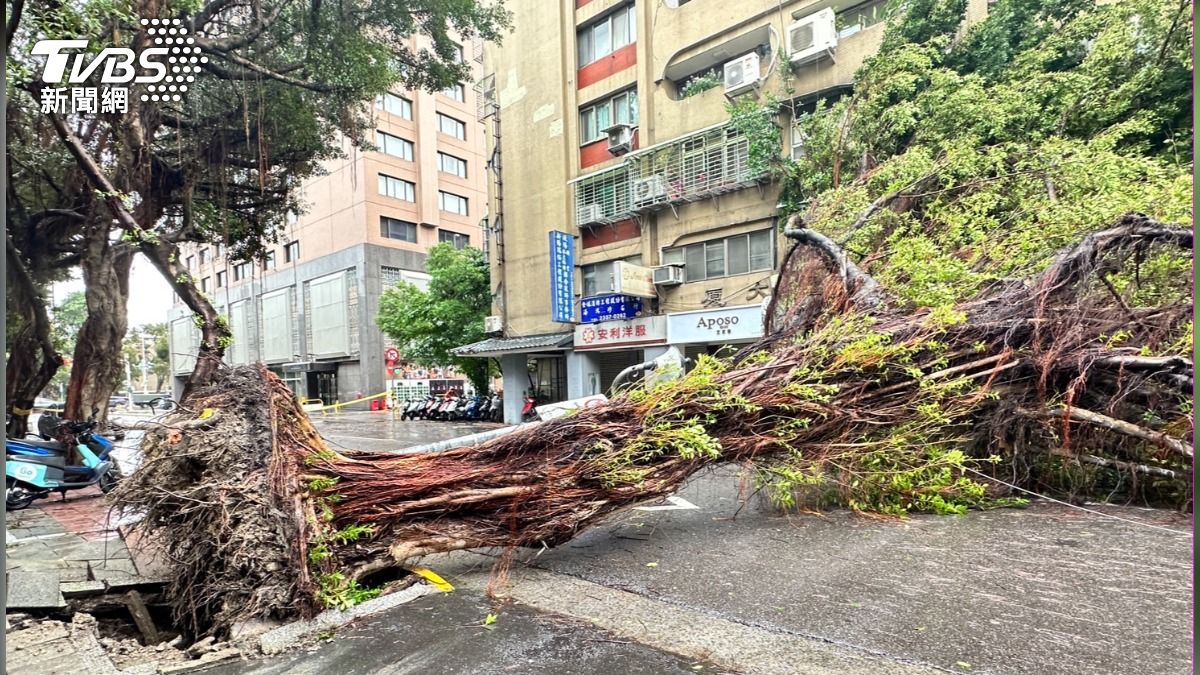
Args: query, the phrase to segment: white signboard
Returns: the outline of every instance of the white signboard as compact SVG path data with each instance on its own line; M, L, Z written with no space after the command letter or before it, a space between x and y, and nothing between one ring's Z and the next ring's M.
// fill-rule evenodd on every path
M613 263L614 268L613 275L614 293L638 297L649 298L657 297L657 292L653 282L653 271L649 268L639 266L623 261L617 261Z
M672 314L668 315L668 335L671 344L693 344L728 343L754 340L762 336L764 306L760 304Z
M545 421L564 416L570 411L581 408L586 409L605 405L609 399L604 395L600 394L536 407L536 411L540 419Z
M667 316L655 315L626 320L601 322L576 326L574 337L574 347L575 351L588 350L609 350L641 345L665 344L667 340Z

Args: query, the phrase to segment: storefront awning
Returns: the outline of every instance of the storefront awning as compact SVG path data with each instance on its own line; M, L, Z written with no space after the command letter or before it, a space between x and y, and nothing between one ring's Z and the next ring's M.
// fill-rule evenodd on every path
M451 353L461 357L492 357L512 354L529 353L547 351L560 351L570 349L573 344L573 333L553 333L520 337L498 338L491 338L474 343L451 349Z

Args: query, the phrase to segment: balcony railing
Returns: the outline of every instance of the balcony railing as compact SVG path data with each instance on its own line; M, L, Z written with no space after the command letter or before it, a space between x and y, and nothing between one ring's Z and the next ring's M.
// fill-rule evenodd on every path
M749 142L737 129L727 123L628 154L620 165L574 179L577 226L612 223L629 218L638 213L653 211L680 203L696 201L759 184L765 177L764 173L752 174L749 165Z

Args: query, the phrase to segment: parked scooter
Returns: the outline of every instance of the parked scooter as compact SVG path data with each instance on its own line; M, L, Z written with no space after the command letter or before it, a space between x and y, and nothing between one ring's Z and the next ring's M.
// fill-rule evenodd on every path
M492 396L492 400L490 408L490 419L494 422L503 422L504 418L504 410L503 397L501 393L498 392Z
M524 400L524 403L522 411L522 421L525 422L532 421L537 419L537 414L535 409L538 404L538 398L534 395L527 395Z
M69 490L79 489L98 484L102 491L106 493L112 490L120 478L120 471L110 454L116 444L95 432L96 421L82 422L63 422L60 428L74 441L75 449L82 458L83 465L68 464L71 447L57 440L46 441L22 439L6 439L6 502L8 510L19 510L28 507L35 499L44 498L54 491L64 494Z

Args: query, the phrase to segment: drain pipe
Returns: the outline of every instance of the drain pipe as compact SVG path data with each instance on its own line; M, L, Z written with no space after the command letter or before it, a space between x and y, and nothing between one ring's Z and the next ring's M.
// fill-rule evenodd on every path
M399 449L404 454L429 453L476 445L514 432L519 430L536 426L542 422L538 421L526 423L454 438L432 443Z

